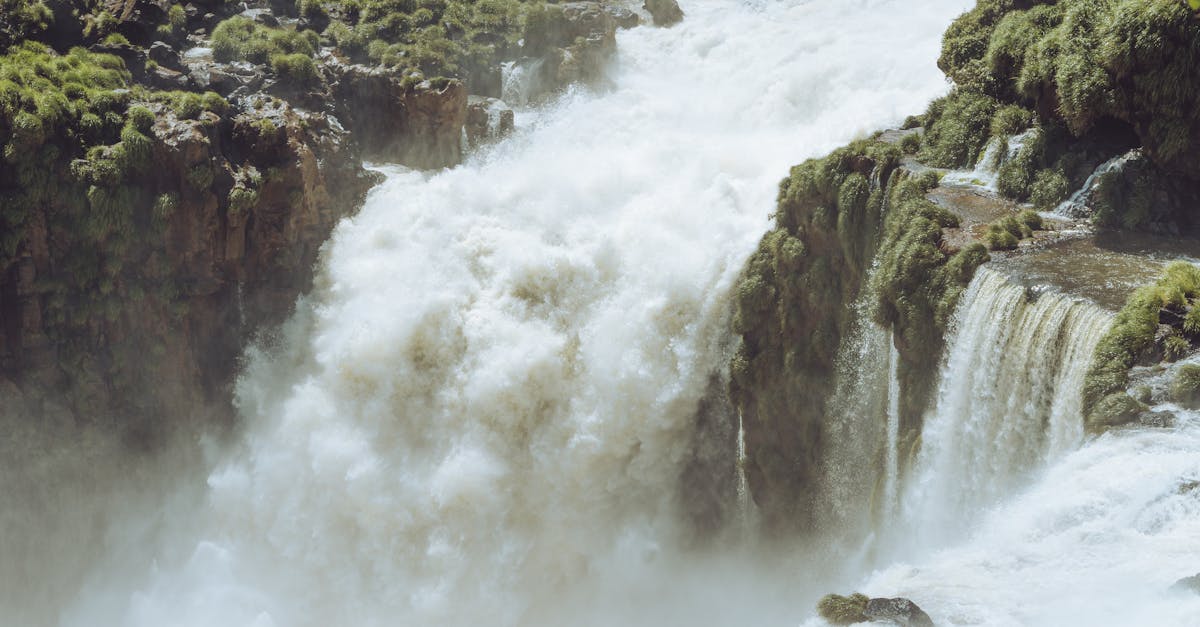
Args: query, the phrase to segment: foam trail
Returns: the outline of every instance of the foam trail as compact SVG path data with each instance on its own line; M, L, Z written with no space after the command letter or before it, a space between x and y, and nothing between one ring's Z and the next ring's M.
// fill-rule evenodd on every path
M766 225L778 180L790 165L920 109L947 87L934 64L942 31L967 0L846 2L840 0L759 2L708 0L683 4L688 19L671 29L640 28L621 33L613 92L568 94L556 107L522 112L518 134L454 170L428 175L392 169L357 217L341 224L327 247L315 291L286 330L281 350L253 350L239 386L239 406L251 428L244 445L209 477L209 496L198 514L199 537L180 537L178 555L161 555L133 592L102 584L67 611L65 623L145 625L486 625L737 624L788 624L808 597L791 564L784 578L737 550L696 558L677 515L677 484L697 406L713 371L723 364L729 290Z

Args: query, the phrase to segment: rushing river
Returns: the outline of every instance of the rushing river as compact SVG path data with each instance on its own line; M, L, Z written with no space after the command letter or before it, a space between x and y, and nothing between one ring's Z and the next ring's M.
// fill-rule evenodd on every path
M955 502L942 508L974 526L954 530L958 548L922 542L925 552L884 551L910 561L869 572L842 569L800 546L792 552L765 550L737 532L699 543L680 514L679 477L688 458L697 404L728 357L729 294L744 262L767 227L778 181L790 165L900 120L948 89L935 63L943 30L968 1L697 0L681 3L688 17L675 28L622 31L610 91L572 91L549 106L519 111L517 135L446 172L422 173L392 167L359 213L340 224L324 252L315 288L275 340L251 347L236 392L246 434L238 446L210 453L211 471L198 499L175 502L146 547L112 541L124 555L101 563L60 615L63 625L308 626L795 625L809 618L819 594L856 585L869 595L909 595L947 624L1133 624L1150 616L1173 625L1200 614L1200 604L1158 602L1186 558L1200 556L1200 491L1175 489L1184 476L1200 477L1200 432L1185 422L1180 433L1116 434L1083 445L1077 429L1040 437L1025 466L995 452L996 437L953 438L955 408L1005 411L942 391L945 410L928 428L947 430L927 467L991 488L962 515ZM1023 423L1065 419L1052 385L1018 399L1040 405L1023 413ZM893 454L886 487L897 516L933 497L901 488ZM1095 324L1059 320L1055 357L1072 358L1095 338L1060 337ZM972 446L987 447L999 476L961 471ZM1150 602L1119 614L1104 609L1129 598ZM1038 338L1019 334L1023 351L1039 351Z

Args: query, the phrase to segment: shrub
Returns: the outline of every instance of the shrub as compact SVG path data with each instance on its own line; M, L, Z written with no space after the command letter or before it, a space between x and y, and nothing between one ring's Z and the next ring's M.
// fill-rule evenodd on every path
M1012 250L1017 248L1019 243L1019 238L1015 236L1009 231L997 225L990 225L988 230L985 235L984 240L989 250Z
M320 77L315 62L309 57L300 53L293 54L279 54L271 56L271 66L280 79L295 84L296 87L303 88L309 87L320 82Z
M1007 105L1000 108L993 117L990 124L990 134L994 137L1006 137L1018 134L1030 127L1033 122L1033 112L1018 105Z
M956 88L950 95L931 104L926 114L928 126L922 141L921 160L936 167L949 168L968 167L974 165L989 137L990 122L998 107L998 103L993 97Z
M914 132L904 136L900 142L900 147L903 152L910 155L915 154L918 152L921 146L921 138L920 133Z
M1030 200L1039 210L1048 211L1056 207L1068 197L1070 192L1069 183L1061 171L1051 169L1044 169L1037 172L1034 178L1030 194Z

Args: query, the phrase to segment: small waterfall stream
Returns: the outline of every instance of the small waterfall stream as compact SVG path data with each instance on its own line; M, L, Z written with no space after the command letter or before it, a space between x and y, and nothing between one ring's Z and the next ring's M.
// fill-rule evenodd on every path
M962 299L944 360L935 405L926 418L914 479L905 497L904 512L910 526L934 544L960 534L981 513L1026 483L1031 473L1078 445L1082 437L1080 392L1095 346L1111 323L1111 315L1092 304L1051 292L1037 292L1012 283L1003 275L986 267L981 268Z

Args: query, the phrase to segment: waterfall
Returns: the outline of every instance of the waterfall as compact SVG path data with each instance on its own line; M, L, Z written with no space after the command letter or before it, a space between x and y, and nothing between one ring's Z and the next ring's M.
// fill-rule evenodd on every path
M942 30L968 0L850 3L834 0L684 2L687 19L668 30L648 27L620 32L611 91L572 90L553 104L520 112L516 134L451 170L426 174L392 167L359 214L341 223L325 247L315 286L275 342L250 348L236 395L246 431L240 444L216 455L206 495L181 525L165 528L167 548L143 559L144 571L95 573L85 593L62 611L65 625L513 625L790 624L824 591L789 558L779 577L761 556L736 544L702 552L679 517L678 486L697 409L711 376L727 362L729 292L767 225L778 182L790 165L901 119L947 89L934 63ZM511 72L504 98L522 103L520 72Z
M971 171L951 171L942 178L942 184L980 187L994 193L998 193L997 185L1001 166L1017 156L1032 134L1039 131L1033 127L1023 132L1006 138L994 137L989 140Z
M905 515L920 537L942 542L963 532L978 515L1029 481L1031 473L1078 445L1082 437L1081 392L1095 346L1111 323L1111 315L1090 303L1047 291L1038 292L1012 283L1003 275L984 266L979 270L960 303L941 373L935 406L926 418L914 480L905 499Z
M884 499L882 510L884 519L890 519L898 503L898 494L900 478L900 461L899 446L900 424L900 385L898 372L900 357L893 339L889 337L886 430L886 461Z
M1061 203L1055 208L1054 213L1068 218L1082 218L1090 216L1093 210L1090 205L1092 197L1102 177L1110 172L1120 171L1129 161L1141 157L1141 149L1134 149L1112 158L1098 166L1086 180L1081 188L1077 190L1066 200Z

